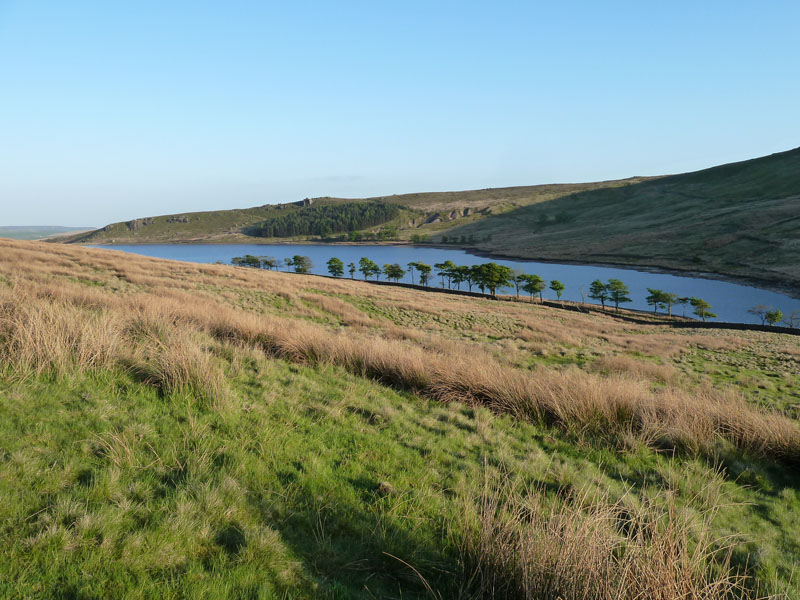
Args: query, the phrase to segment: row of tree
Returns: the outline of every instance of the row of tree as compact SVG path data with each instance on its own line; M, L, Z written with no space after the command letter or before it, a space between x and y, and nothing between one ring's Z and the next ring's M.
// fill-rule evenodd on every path
M231 264L237 266L241 266L271 270L278 270L281 261L287 270L292 269L297 273L310 273L313 268L313 264L309 256L295 255L292 257L287 257L280 261L274 257L270 256L255 256L249 254L241 257L235 257L231 259Z
M781 310L761 304L748 309L748 312L760 318L762 325L768 324L772 326L781 323L792 328L797 328L800 324L800 311L793 311L787 317Z
M457 265L449 260L431 265L418 261L408 262L406 270L399 263L388 263L381 266L367 257L362 257L358 263L352 262L346 265L339 257L332 257L326 262L328 273L335 278L343 277L346 271L354 279L357 272L362 274L364 280L379 279L383 275L388 281L399 281L409 272L412 284L418 281L420 285L427 286L434 271L443 288L461 290L463 285L470 291L477 287L482 292L496 296L497 290L506 287L513 288L518 299L521 292L527 293L532 301L535 295L543 302L543 291L549 288L560 301L565 288L564 284L558 280L546 281L538 275L528 273L492 262L469 266ZM672 316L673 307L679 305L688 306L692 307L695 315L705 320L716 317L707 301L696 297L684 297L658 289L648 288L647 304L653 306L655 314L660 308ZM589 287L588 297L599 302L604 310L607 303L612 304L618 312L620 304L632 302L629 289L623 281L612 278L605 282L598 279L592 282ZM246 255L232 259L234 265L277 270L279 263L274 257ZM310 273L313 268L312 260L308 256L296 255L282 260L287 270L291 269L298 273ZM763 315L762 322L776 323L783 318L783 313L760 306L750 310L754 314Z

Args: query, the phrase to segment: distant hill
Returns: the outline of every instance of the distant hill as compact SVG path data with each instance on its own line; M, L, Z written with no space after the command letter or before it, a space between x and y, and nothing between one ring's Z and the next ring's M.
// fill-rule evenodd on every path
M23 240L35 240L63 234L73 234L76 232L83 232L92 230L88 227L73 227L51 226L0 226L0 237Z
M440 243L515 257L593 263L607 263L713 273L800 292L800 148L787 152L684 174L579 184L560 184L446 192L419 193L359 199L325 197L246 209L188 213L136 219L58 240L85 244L195 242L249 243L315 239L340 240L392 239Z
M87 244L195 242L222 243L249 243L293 239L316 239L356 232L366 235L376 234L383 230L391 230L393 239L410 239L414 236L431 236L458 223L466 224L532 204L551 200L580 191L627 185L644 180L640 177L625 180L578 184L561 184L487 189L470 191L418 193L358 199L326 197L306 199L297 202L242 209L184 213L141 218L113 224L60 241Z
M473 246L481 250L523 258L621 264L716 273L784 287L800 293L800 152L800 148L760 158L714 167L700 171L648 180L622 187L584 191L534 205L523 207L467 225L448 228L434 240L475 239Z

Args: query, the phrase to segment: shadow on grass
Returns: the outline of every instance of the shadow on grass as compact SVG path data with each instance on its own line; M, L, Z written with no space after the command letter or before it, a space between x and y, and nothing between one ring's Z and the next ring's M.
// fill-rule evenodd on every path
M346 481L351 489L320 497L334 490L312 490L300 485L287 517L279 518L270 498L253 495L252 501L265 523L279 531L283 540L303 562L318 583L317 598L456 598L464 596L460 589L460 574L454 571L459 563L457 553L440 524L397 514L396 509L402 502L392 505L390 497L398 492L384 483L362 476ZM343 497L350 494L361 497L361 503Z

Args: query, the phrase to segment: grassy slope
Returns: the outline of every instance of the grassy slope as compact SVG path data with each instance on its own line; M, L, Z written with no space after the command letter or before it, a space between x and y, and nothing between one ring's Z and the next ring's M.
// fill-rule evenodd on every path
M601 315L570 315L534 305L445 297L354 282L209 265L190 265L107 252L0 241L0 353L0 595L47 597L430 597L411 565L444 597L459 597L469 565L463 542L471 508L489 480L509 474L555 503L559 490L596 490L633 512L649 497L660 507L674 500L680 518L696 524L709 509L714 536L732 536L734 564L757 574L765 591L800 592L791 568L800 558L795 532L800 525L800 481L792 467L733 448L722 439L686 446L676 454L655 450L680 440L679 432L640 436L634 428L543 423L501 403L489 410L469 395L469 386L451 390L443 404L425 392L409 393L398 364L379 362L368 368L344 361L345 341L352 338L360 348L382 349L397 361L423 351L430 361L475 359L482 365L495 364L545 385L588 385L584 393L633 394L638 401L667 392L677 403L684 391L705 406L717 395L741 394L749 405L781 409L796 426L800 352L793 337L758 332L680 331L618 323ZM468 370L454 373L461 384L473 376ZM271 324L276 333L246 333Z
M476 244L480 249L515 256L555 260L616 263L702 271L788 285L800 291L800 238L796 235L800 224L800 148L791 151L687 174L677 175L639 183L622 188L599 190L571 195L540 205L525 207L466 226L447 230L448 235L474 235L480 240L491 234L491 241Z
M399 217L387 223L401 228L401 237L409 238L413 233L430 234L451 225L455 218L460 223L467 223L533 203L546 201L579 191L608 186L625 185L640 179L607 182L503 188L456 192L423 193L367 198L362 201L380 201L402 205L405 209ZM174 241L248 243L268 243L275 240L247 236L242 231L274 213L277 206L283 206L282 210L299 210L295 204L284 204L242 209L164 215L111 224L101 229L61 240L76 243L153 243ZM314 199L315 204L352 202L354 199L324 197ZM470 215L464 216L464 209L469 209Z
M110 224L100 229L70 238L65 238L59 241L87 244L98 243L132 243L186 241L210 241L237 233L241 229L252 225L274 214L276 210L298 210L295 205L285 205L283 209L268 205L254 208L198 212L142 218L131 221Z
M399 228L400 239L410 239L413 234L462 240L474 239L470 247L513 257L623 264L705 272L752 280L800 291L800 245L796 233L800 217L800 149L687 174L656 178L636 178L609 182L504 188L454 192L409 194L366 199L398 203L409 209L391 223ZM259 208L178 215L188 219L188 223L170 222L170 215L111 225L91 233L60 240L84 243L134 243L179 241L268 243L279 240L257 239L241 234L242 229L263 219L272 206ZM342 202L346 199L325 197L316 202Z

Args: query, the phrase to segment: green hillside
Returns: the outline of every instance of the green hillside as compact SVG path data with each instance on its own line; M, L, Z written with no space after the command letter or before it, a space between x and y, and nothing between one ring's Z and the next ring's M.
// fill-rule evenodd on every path
M254 243L296 238L324 238L331 235L354 232L373 233L390 228L394 239L410 239L414 236L434 235L443 228L469 223L535 203L547 201L580 191L631 184L642 180L636 179L582 184L561 184L451 192L420 193L356 199L326 197L307 199L298 202L241 209L186 213L143 218L111 224L97 230L61 240L75 243L88 244L183 242L203 242ZM357 210L369 204L377 205L366 211Z
M182 241L215 241L220 238L238 234L244 229L270 219L302 210L304 205L303 201L291 204L269 205L245 209L239 209L184 213L141 218L123 222L114 223L97 230L76 236L67 240L76 243L136 243Z
M444 243L515 257L561 261L620 264L713 273L795 291L800 290L800 241L796 233L800 220L800 148L774 155L685 174L581 184L560 184L450 192L419 193L368 198L359 200L325 197L257 208L165 215L112 224L98 230L59 240L86 244L184 242L268 243L285 240L393 240Z
M752 160L720 166L696 172L643 181L629 186L580 192L539 204L520 208L461 227L452 227L442 233L450 240L474 237L479 249L517 257L636 265L708 272L760 281L800 290L800 153L798 149Z

